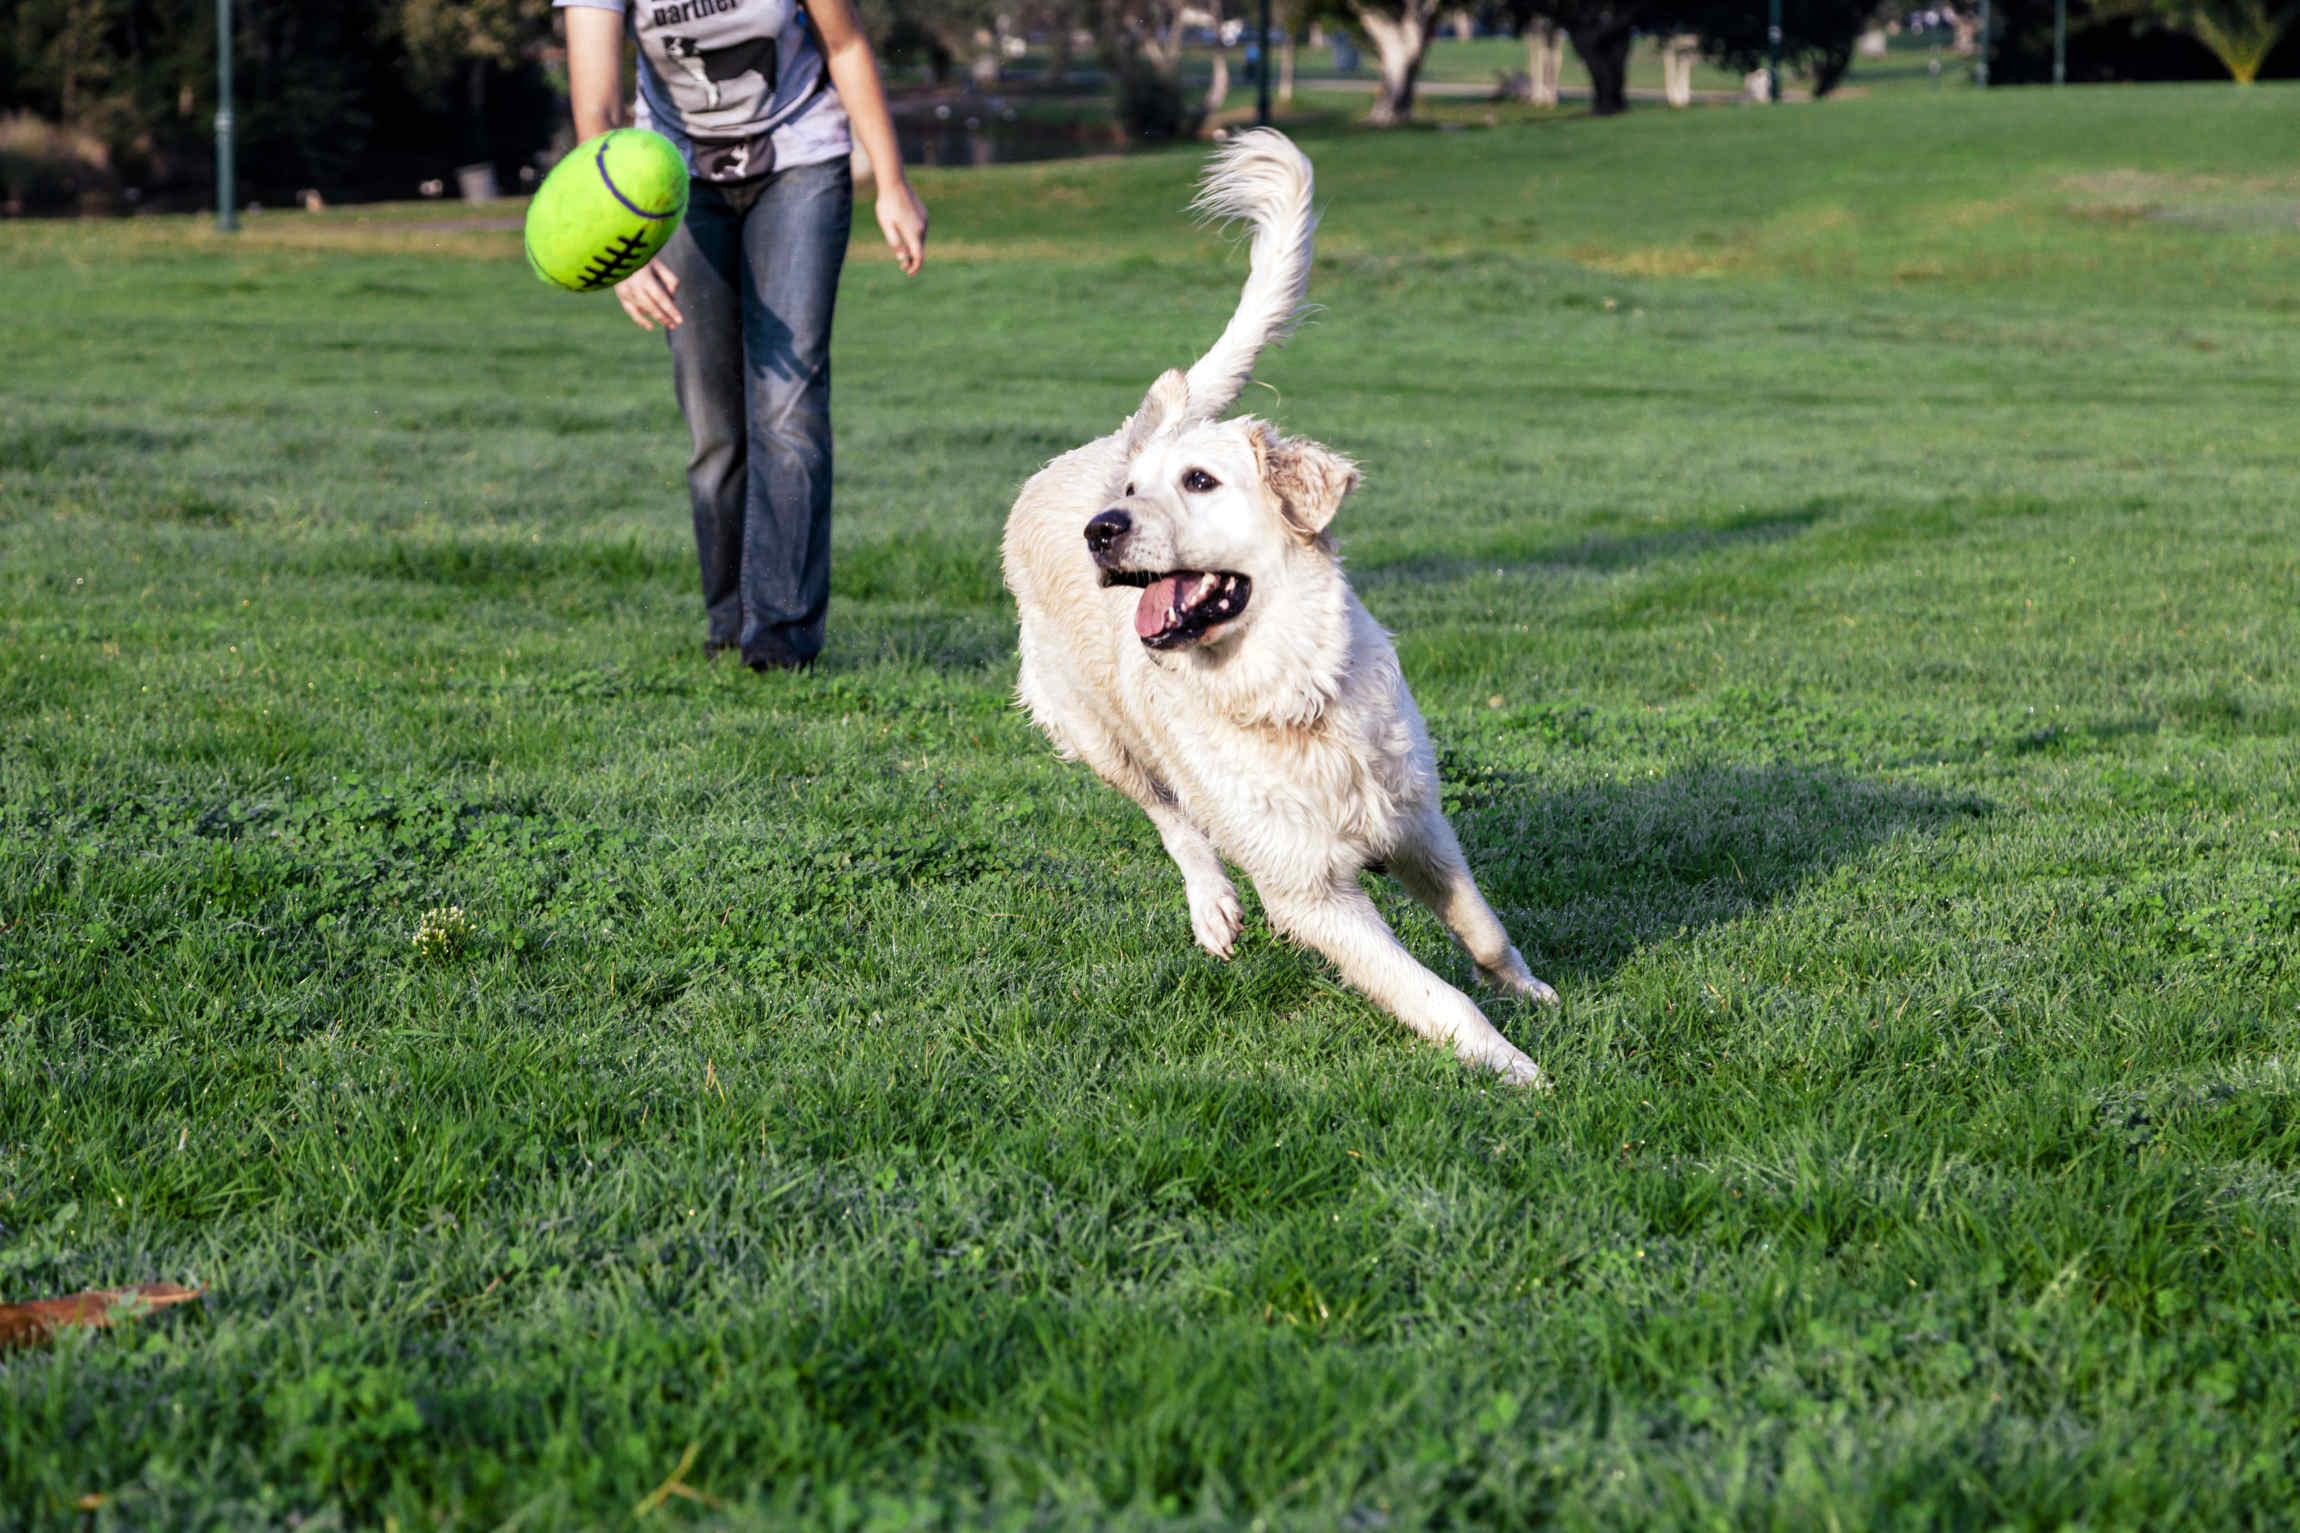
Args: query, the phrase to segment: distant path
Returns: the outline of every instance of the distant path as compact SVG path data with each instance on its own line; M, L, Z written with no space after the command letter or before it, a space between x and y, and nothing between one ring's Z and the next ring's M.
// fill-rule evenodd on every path
M1416 95L1459 98L1500 100L1495 83L1422 81L1416 85ZM1297 77L1296 90L1334 88L1371 94L1379 88L1378 80L1356 77ZM1748 100L1742 91L1710 89L1692 91L1690 100L1700 105L1732 105ZM1665 102L1665 93L1659 89L1633 86L1624 93L1630 101ZM1558 92L1560 100L1586 101L1594 94L1587 86L1561 86ZM1784 88L1783 101L1799 100L1805 93Z

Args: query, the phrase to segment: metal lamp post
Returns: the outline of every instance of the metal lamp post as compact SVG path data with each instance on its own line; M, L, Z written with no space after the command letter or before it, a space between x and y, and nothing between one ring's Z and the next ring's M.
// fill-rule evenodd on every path
M231 0L216 0L218 36L218 104L214 119L217 189L216 227L222 233L237 230L233 98L233 34Z
M1271 95L1270 78L1272 61L1270 43L1271 21L1271 0L1261 0L1259 11L1259 26L1257 50L1257 125L1267 128L1271 122Z
M2055 0L2054 9L2052 82L2056 87L2065 84L2066 72L2066 0Z
M1770 103L1778 104L1782 98L1780 77L1783 28L1782 13L1784 0L1770 0L1768 14L1767 98Z
M1985 89L1989 84L1989 56L1992 25L1992 10L1990 0L1981 0L1978 51L1978 58L1975 70L1975 85Z

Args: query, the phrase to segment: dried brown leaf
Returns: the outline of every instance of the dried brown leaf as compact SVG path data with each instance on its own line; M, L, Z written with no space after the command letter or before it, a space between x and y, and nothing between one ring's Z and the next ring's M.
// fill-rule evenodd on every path
M0 1349L41 1345L51 1340L58 1330L67 1326L108 1327L117 1319L133 1317L199 1297L203 1291L166 1283L147 1283L120 1290L92 1290L61 1298L0 1304Z

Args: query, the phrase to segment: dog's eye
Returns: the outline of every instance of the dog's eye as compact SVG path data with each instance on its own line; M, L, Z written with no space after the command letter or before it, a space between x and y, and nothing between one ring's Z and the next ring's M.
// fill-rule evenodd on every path
M1208 473L1202 469L1192 467L1182 478L1182 487L1188 492L1195 494L1207 493L1219 487L1219 483Z

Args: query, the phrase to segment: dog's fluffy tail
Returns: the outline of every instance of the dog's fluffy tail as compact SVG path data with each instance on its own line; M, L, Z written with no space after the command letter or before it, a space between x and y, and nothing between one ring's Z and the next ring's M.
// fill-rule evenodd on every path
M1283 339L1297 323L1311 267L1317 218L1312 203L1314 185L1311 164L1286 136L1271 128L1239 132L1217 150L1192 207L1194 212L1216 222L1249 221L1252 226L1250 269L1237 310L1216 343L1187 373L1189 416L1200 421L1218 418L1237 400L1262 349Z

